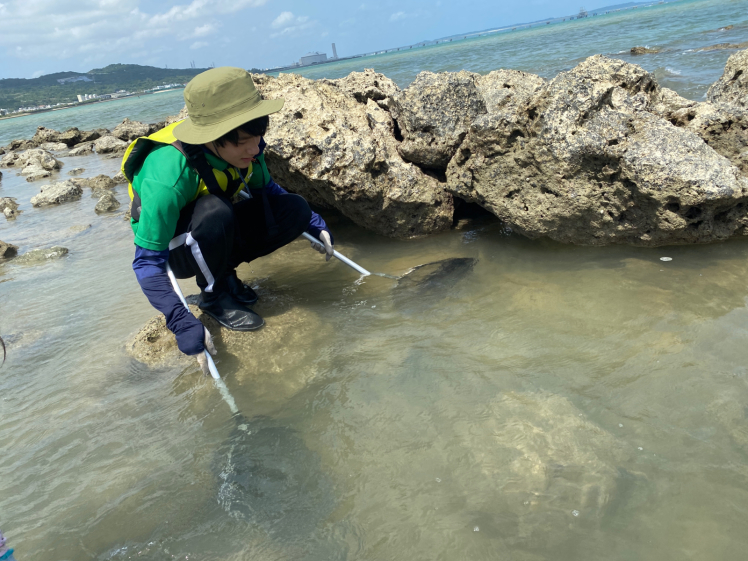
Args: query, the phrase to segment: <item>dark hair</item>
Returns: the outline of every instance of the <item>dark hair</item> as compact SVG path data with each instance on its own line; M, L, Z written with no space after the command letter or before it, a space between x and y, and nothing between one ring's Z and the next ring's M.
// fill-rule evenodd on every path
M217 146L222 147L228 142L235 145L238 144L238 138L240 130L251 136L264 136L267 130L269 123L269 116L263 116L248 122L230 131L214 141Z

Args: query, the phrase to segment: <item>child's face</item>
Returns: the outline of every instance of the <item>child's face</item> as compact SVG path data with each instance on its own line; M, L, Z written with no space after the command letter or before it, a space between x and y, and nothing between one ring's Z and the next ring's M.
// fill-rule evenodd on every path
M261 136L251 136L239 129L237 145L227 141L224 146L219 147L213 143L209 146L214 153L231 165L241 169L247 168L259 152L259 144L261 140Z

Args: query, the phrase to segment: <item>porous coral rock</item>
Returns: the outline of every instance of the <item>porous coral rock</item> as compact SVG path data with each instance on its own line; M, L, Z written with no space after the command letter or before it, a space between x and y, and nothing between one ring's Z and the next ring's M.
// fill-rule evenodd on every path
M272 175L280 185L303 196L312 203L336 208L361 226L384 235L396 237L411 237L433 233L450 228L453 211L453 199L442 188L437 179L428 175L416 166L403 160L397 150L398 143L394 135L394 124L390 115L371 99L362 104L357 98L364 98L329 81L317 82L295 75L281 74L277 79L260 75L255 77L256 85L266 99L285 98L284 108L273 116L272 126L264 138L267 142L266 157Z
M622 243L651 246L680 243L711 242L742 232L746 224L745 207L748 200L748 178L693 133L676 127L649 111L659 99L659 87L651 75L638 66L599 56L591 57L569 72L561 73L522 105L512 127L506 127L504 117L477 119L447 170L447 189L463 199L483 205L516 230L533 239L544 235L561 242L591 245Z
M707 99L712 102L719 102L726 103L748 109L748 50L742 50L730 56L726 64L724 72L720 79L711 86L707 93Z
M95 212L98 214L112 212L119 208L120 204L113 193L109 190L105 190L101 195L98 202L95 206Z
M62 203L79 199L82 195L82 189L71 180L67 180L63 182L54 183L41 187L41 193L31 198L31 202L32 206L37 207L62 204Z
M120 139L110 135L108 135L97 139L94 143L94 147L97 154L107 154L115 152L124 152L128 144Z
M136 121L132 121L128 118L125 118L122 123L121 123L114 128L112 132L112 136L128 142L128 143L136 138L150 134L151 129L150 125Z

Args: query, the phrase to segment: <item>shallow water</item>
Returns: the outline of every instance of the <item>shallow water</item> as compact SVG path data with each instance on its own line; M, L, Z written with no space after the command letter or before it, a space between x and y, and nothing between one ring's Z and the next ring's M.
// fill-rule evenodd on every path
M33 210L28 202L44 182L28 183L4 169L0 196L16 196L23 212L13 223L0 217L0 239L26 250L57 245L69 248L68 256L39 265L0 264L0 334L8 344L8 360L0 370L0 525L20 559L60 561L140 559L313 560L393 559L634 560L740 560L748 548L744 522L748 511L748 299L748 239L704 246L650 249L621 247L587 248L527 240L488 220L422 240L400 241L377 237L328 212L340 251L371 270L398 276L421 264L454 257L476 261L429 277L437 268L422 268L403 282L377 276L362 280L340 262L325 263L303 240L239 270L262 294L257 309L268 325L239 345L218 339L218 366L243 415L234 420L216 388L192 363L150 369L127 356L124 342L154 314L131 272L132 233L119 215L96 216L88 188L79 202ZM715 11L714 21L695 24L692 32L736 22L747 2L683 2L667 8L686 10L698 5ZM86 167L84 177L117 172L118 160L89 156L65 159L61 179L74 167ZM101 104L114 125L138 105ZM718 51L702 72L718 76L729 52ZM684 71L684 83L698 93L703 84ZM575 51L547 64L570 65ZM663 29L687 24L668 17ZM196 291L192 281L184 281L185 293ZM125 210L125 187L116 190Z
M6 173L1 194L18 197L23 213L14 223L0 222L0 238L27 249L58 244L71 250L67 257L36 266L0 265L0 332L9 344L9 359L0 372L0 524L23 559L496 559L741 559L748 544L742 521L748 506L748 372L746 368L748 240L706 246L647 249L622 247L582 248L524 239L491 222L408 243L377 237L332 217L339 250L372 270L398 275L421 263L454 257L476 259L475 265L438 285L371 277L357 284L357 275L339 262L326 263L302 241L240 270L263 294L257 309L281 335L272 341L252 334L233 356L219 339L219 367L251 433L241 432L215 387L192 365L150 369L126 356L124 343L153 313L130 271L131 235L121 216L95 216L89 189L78 203L33 210L27 202L40 186ZM87 176L116 171L117 161L90 156L67 162L65 170L83 164ZM75 234L70 226L92 226Z

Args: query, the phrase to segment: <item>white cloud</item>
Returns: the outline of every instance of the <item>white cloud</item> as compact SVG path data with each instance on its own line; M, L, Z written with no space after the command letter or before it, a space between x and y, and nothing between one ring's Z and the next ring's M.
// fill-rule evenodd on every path
M339 23L339 27L343 28L347 28L352 27L354 26L356 22L356 18L349 18Z
M390 21L396 21L407 18L408 17L406 13L401 11L399 12L393 13L390 17Z
M294 21L294 17L293 13L289 11L284 11L271 23L271 27L275 29L280 28Z
M32 73L32 78L37 78L46 74L46 71L42 70L39 70Z
M164 11L157 11L162 4L143 0L0 0L0 52L5 51L9 59L39 60L37 68L51 59L75 59L78 65L92 56L112 62L125 58L134 61L133 53L141 48L148 54L159 51L157 40L168 38L192 42L192 48L202 48L198 39L213 36L220 31L224 16L266 4L268 0L186 0L186 3L168 5ZM163 52L174 53L173 41Z
M204 41L199 41L190 45L190 49L194 50L199 49L205 47L209 45L209 43Z
M199 27L195 28L193 35L195 37L203 37L211 34L217 31L217 26L211 23L207 23Z
M291 12L287 11L281 13L271 24L272 29L280 29L280 31L275 32L270 35L271 38L275 38L288 35L292 35L316 26L317 22L316 20L310 20L308 16L296 16Z

